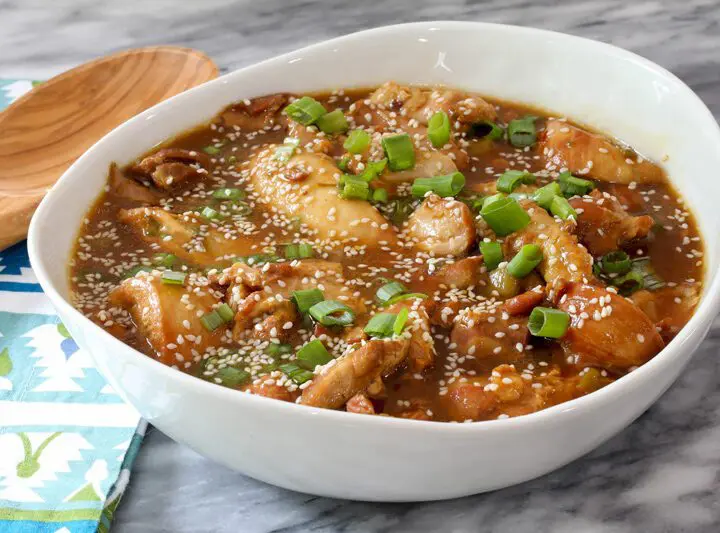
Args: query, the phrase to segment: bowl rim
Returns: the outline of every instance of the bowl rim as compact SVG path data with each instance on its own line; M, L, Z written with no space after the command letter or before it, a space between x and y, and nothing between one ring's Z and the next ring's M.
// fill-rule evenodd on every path
M668 70L636 54L613 45L573 35L543 29L495 23L440 20L387 25L361 31L319 42L240 68L166 100L137 115L111 131L91 147L67 169L41 202L30 224L28 240L28 250L32 268L44 292L61 314L71 314L81 327L95 328L108 346L108 351L122 351L144 370L161 375L164 380L174 381L181 387L192 387L197 394L214 395L218 401L231 402L254 402L258 409L275 409L279 416L285 410L289 416L306 417L308 421L319 416L337 422L396 428L400 430L445 432L452 435L494 431L509 431L540 425L568 413L599 408L613 396L620 396L652 378L655 373L663 372L670 364L670 359L695 337L704 335L703 324L711 322L720 308L720 274L716 274L709 285L704 286L704 294L692 317L673 340L649 361L616 381L590 394L522 416L465 423L413 420L394 417L369 416L275 400L224 387L174 369L138 351L116 338L89 319L60 294L48 274L39 241L43 219L53 210L61 207L53 205L60 190L76 186L74 172L101 146L111 142L115 132L136 127L150 115L156 115L191 100L212 85L228 83L258 67L285 62L303 55L352 41L379 38L398 31L476 30L491 29L537 37L549 36L567 43L580 45L590 52L617 57L651 72L684 92L694 113L705 116L713 127L703 135L713 136L720 149L720 127L709 110L693 90ZM705 264L704 275L705 283L713 277ZM78 228L72 228L77 235Z

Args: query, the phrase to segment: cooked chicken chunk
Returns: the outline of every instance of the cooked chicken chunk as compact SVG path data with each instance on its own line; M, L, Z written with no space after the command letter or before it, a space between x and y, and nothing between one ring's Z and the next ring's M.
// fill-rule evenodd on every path
M406 234L410 241L414 243L417 248L435 255L448 255L457 256L465 254L474 244L476 233L474 222L474 218L467 205L452 198L442 198L432 193L426 196L421 206L412 213L408 220Z
M402 337L388 340L374 339L360 345L354 350L322 368L302 394L301 403L315 407L338 408L342 406L356 394L365 390L379 377L385 377L393 373L398 366L407 356L410 345L410 339Z
M614 144L604 136L593 134L560 120L548 120L541 144L547 158L559 170L564 167L571 172L586 175L604 182L628 184L632 182L641 183L656 183L663 180L662 170L650 161L632 158L628 152Z
M117 305L128 310L139 331L147 340L161 361L169 365L179 365L192 362L194 357L200 357L208 347L216 345L224 331L224 327L210 333L201 324L200 317L211 310L220 301L208 292L191 290L181 286L164 284L158 275L141 273L133 277L125 280L110 293L110 300L113 305Z
M430 319L428 313L428 308L431 305L420 299L408 299L397 303L390 307L387 312L396 314L404 308L409 309L409 316L407 324L404 331L405 336L410 338L410 346L408 352L408 364L409 370L415 373L423 371L433 365L435 358L435 349L430 327Z
M126 200L139 203L151 205L158 203L158 197L151 190L132 179L125 176L115 163L111 163L109 171L109 178L108 183L111 193Z
M579 239L595 257L618 249L625 242L646 237L654 224L653 218L647 215L635 216L629 215L615 197L609 194L594 190L589 196L573 198L570 203L578 212L577 222Z
M531 217L530 223L523 229L509 236L505 243L506 257L511 257L527 244L535 244L541 247L543 254L543 259L537 268L547 283L553 287L562 280L582 282L586 283L593 279L592 268L593 259L586 249L577 242L577 238L564 230L546 211L530 201L524 199L521 203Z
M450 174L458 170L455 159L444 153L440 152L426 152L423 156L419 156L414 167L406 170L393 172L387 171L382 174L380 181L391 184L411 183L417 178L425 178Z
M248 131L258 131L275 125L279 120L283 120L283 116L277 113L280 109L286 105L289 97L285 94L274 94L257 98L236 104L223 111L219 117L220 123L225 126L234 128L235 127Z
M163 148L141 160L132 170L139 173L150 177L158 188L166 190L183 183L190 179L199 177L210 168L210 160L208 156L200 152L178 148Z
M385 218L368 202L342 199L338 194L337 182L340 177L340 172L331 158L321 154L303 153L293 156L287 164L274 158L274 148L270 147L258 155L252 162L251 179L255 189L261 196L262 201L276 208L288 217L300 217L303 223L312 229L320 239L362 244L373 247L394 243L396 238L395 232Z
M662 336L669 339L676 335L679 331L690 319L700 299L700 289L698 285L682 284L674 287L668 286L651 291L643 290L636 292L632 295L633 302L646 314L659 330Z
M456 344L458 353L471 355L478 359L497 357L507 361L514 361L522 358L525 346L528 342L527 317L514 317L488 309L486 304L464 309L455 317L450 337L452 343Z
M358 393L346 402L346 411L355 413L364 414L376 414L374 407L372 403L368 397L363 393Z
M212 265L223 259L247 255L254 253L254 245L248 236L227 239L222 232L212 227L210 223L193 214L180 215L171 213L159 207L143 207L119 211L118 219L131 227L138 236L161 250L171 253L190 263L205 266Z
M618 370L625 370L643 364L664 347L664 343L651 320L631 301L604 288L577 283L570 283L565 287L564 292L558 303L558 308L568 313L571 319L570 326L561 343L566 353L576 365L601 367Z

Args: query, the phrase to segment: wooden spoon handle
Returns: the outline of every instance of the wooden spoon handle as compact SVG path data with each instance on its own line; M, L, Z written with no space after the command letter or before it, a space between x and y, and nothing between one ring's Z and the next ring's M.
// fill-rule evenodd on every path
M29 194L20 196L10 195L0 192L0 229L0 251L24 239L27 235L27 229L29 225L31 217L38 206L44 195L44 191L33 194Z

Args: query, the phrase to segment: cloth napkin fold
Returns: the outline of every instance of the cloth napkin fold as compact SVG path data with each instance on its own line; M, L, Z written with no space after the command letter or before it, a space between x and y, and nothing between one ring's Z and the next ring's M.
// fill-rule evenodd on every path
M26 245L22 242L0 253L0 532L84 533L108 531L113 514L128 483L131 467L145 432L146 424L132 407L124 403L98 372L91 357L77 346L55 314L49 300L43 293L30 267ZM36 82L28 80L0 80L0 110L31 89Z

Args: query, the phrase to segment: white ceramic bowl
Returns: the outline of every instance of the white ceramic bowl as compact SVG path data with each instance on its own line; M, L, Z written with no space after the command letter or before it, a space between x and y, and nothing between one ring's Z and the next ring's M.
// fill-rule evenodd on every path
M706 333L718 309L720 282L718 275L720 211L720 182L707 174L720 166L720 131L710 112L688 87L661 67L626 51L600 43L546 31L483 23L431 22L378 28L325 42L234 72L162 103L113 130L69 168L42 203L31 224L29 242L30 257L38 279L78 344L90 352L111 384L155 426L204 455L255 478L286 488L325 496L376 501L407 501L451 498L508 486L542 475L581 456L621 430L647 409L675 380ZM127 346L92 323L68 303L67 262L83 216L102 189L111 161L126 164L159 142L207 120L233 101L280 91L303 92L330 88L375 85L387 80L421 84L445 84L544 107L611 133L654 159L661 160L697 216L705 238L707 274L704 298L691 321L657 357L631 374L593 394L520 418L465 424L432 423L323 410L252 396L211 384L171 369Z

